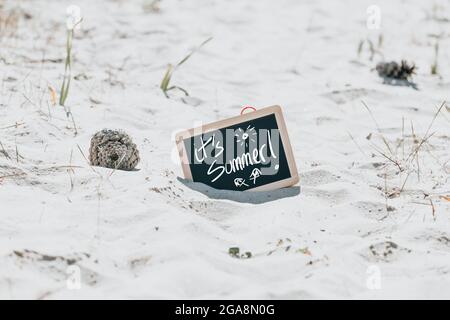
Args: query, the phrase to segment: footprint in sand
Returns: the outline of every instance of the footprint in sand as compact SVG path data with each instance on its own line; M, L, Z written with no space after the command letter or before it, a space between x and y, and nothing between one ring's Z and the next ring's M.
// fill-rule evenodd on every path
M377 220L377 221L381 220L387 216L387 214L396 210L395 207L390 206L385 204L386 203L367 201L359 201L352 204L352 205L356 207L362 211L363 215L371 219Z
M319 169L321 170L315 170L304 172L300 174L300 180L302 185L305 186L317 186L332 183L337 181L341 178L339 175L335 175L328 171Z
M91 286L97 284L99 276L97 272L83 266L81 264L91 259L90 255L86 253L77 253L61 256L45 254L32 250L25 249L21 250L15 250L6 256L14 263L14 264L22 269L36 270L40 274L45 274L52 280L58 282L63 282L67 281L69 267L76 266L80 268L81 283ZM95 260L94 263L98 263Z
M156 192L169 199L168 203L174 206L198 213L214 221L220 221L228 218L240 209L240 207L223 201L205 200L195 200L185 194L183 189L173 185L171 185L164 187L154 187L150 189L152 192Z
M404 247L399 246L397 243L390 241L383 241L371 245L363 251L363 255L366 259L372 262L391 262L397 260L403 256L412 252L412 250Z
M356 89L339 90L335 90L331 92L322 95L325 97L330 99L336 103L337 104L345 104L345 103L365 96L368 94L369 90L362 88L354 88Z
M339 123L340 121L341 120L333 117L325 116L320 116L316 118L315 117L316 123L316 125L320 126L323 125L329 125L335 123Z
M350 194L347 189L340 188L335 190L325 190L306 187L302 189L302 196L306 198L311 197L320 200L324 204L331 207L336 205L341 204L350 198Z
M428 250L429 249L431 249L443 251L450 252L450 234L449 234L445 232L438 232L431 230L429 230L415 237L414 236L414 240L420 243L423 243L423 241L426 241Z

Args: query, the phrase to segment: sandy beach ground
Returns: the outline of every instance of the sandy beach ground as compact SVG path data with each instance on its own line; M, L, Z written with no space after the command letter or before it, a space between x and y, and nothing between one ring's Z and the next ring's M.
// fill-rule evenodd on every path
M282 299L450 298L450 107L446 104L450 91L450 3L446 1L375 1L192 1L62 1L0 0L0 299L128 298L149 299L190 298L194 299L239 298ZM213 197L182 181L173 137L177 131L238 115L243 104L259 108L276 104L282 106L300 177L300 193L291 197L281 190L274 201L253 194L253 203L236 197ZM86 159L92 134L103 128L123 129L132 136L142 155L137 171L130 172L89 166ZM80 7L83 20L73 39L72 79L66 105L71 109L77 132L61 106L53 104L62 84L66 51L66 9L70 4ZM378 62L404 59L416 65L415 85L386 85L373 69ZM167 99L159 86L169 63L175 64L209 36L210 40L173 74L172 83L189 91L189 98L174 90ZM379 28L369 29L367 7L376 4L381 11ZM235 258L228 253L230 247L239 247L241 253L251 252L251 258ZM436 75L430 71L437 60Z

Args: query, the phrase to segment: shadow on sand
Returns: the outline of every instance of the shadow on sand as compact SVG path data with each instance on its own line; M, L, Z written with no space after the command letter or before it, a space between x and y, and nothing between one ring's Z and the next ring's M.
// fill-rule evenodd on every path
M410 87L414 89L415 90L419 90L418 85L415 83L407 80L388 78L390 77L383 77L383 84L394 86L401 86Z
M298 186L291 187L268 191L254 191L256 192L246 191L245 192L239 191L223 190L215 189L204 184L203 183L193 182L189 180L178 177L177 179L183 184L191 189L199 192L203 194L212 199L230 200L243 203L260 204L281 199L283 198L292 197L296 196L300 194L300 187Z

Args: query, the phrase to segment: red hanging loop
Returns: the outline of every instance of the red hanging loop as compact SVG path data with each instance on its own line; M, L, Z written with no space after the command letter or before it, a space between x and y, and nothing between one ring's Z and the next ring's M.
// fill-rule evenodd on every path
M251 106L243 106L243 108L242 108L240 113L241 115L243 114L245 110L251 109L252 111L256 111L256 108Z

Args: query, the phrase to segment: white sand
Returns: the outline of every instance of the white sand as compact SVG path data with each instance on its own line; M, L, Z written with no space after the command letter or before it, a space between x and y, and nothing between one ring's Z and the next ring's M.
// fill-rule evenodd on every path
M142 1L76 1L85 19L74 40L73 80L68 98L79 132L76 136L61 107L50 105L49 86L60 89L65 55L65 10L70 1L2 1L1 15L19 7L20 17L13 34L0 34L0 140L9 158L0 150L0 176L17 175L0 179L0 299L114 298L450 298L450 203L440 196L449 195L450 114L444 106L428 133L436 133L418 151L418 161L404 161L422 140L440 104L450 96L450 4L445 1L435 1L439 6L433 12L433 3L378 1L382 12L381 29L369 30L366 26L366 9L373 1L161 1L159 13L144 11ZM261 107L277 104L282 105L301 179L299 195L266 202L254 195L257 204L209 197L176 179L183 173L172 158L176 159L173 135L179 130L237 115L243 103ZM104 128L120 128L131 134L141 151L140 171L128 172L89 167L77 146L87 155L90 138L97 130ZM382 52L387 60L406 59L419 67L414 80L419 88L385 85L372 69L381 58L377 54L371 62L367 45L358 58L357 49L359 40L369 38L376 44L380 33L383 37ZM192 97L184 103L175 91L168 100L158 87L168 63L175 63L210 35L214 38L174 74L172 82L188 90ZM81 290L72 290L65 284L70 263L81 269ZM439 35L439 76L430 74L436 39L433 35ZM229 247L252 252L251 259L236 259L227 254ZM362 99L368 104L392 152L388 151ZM375 147L400 163L403 171L376 151ZM400 188L410 172L401 194L394 190ZM411 133L411 122L416 135L416 145Z

